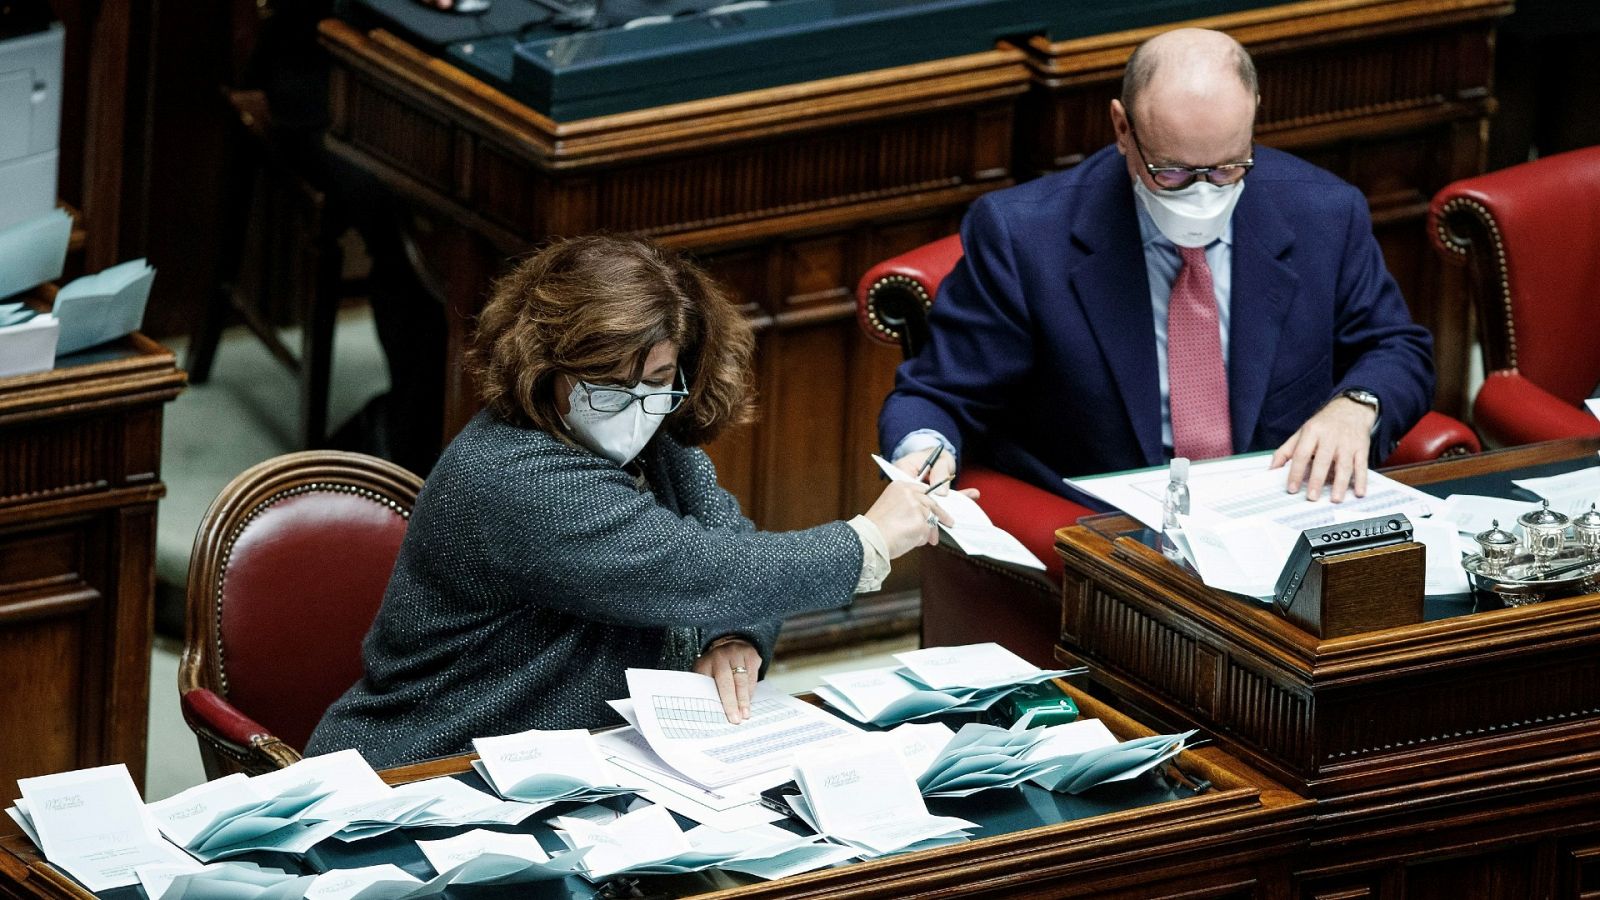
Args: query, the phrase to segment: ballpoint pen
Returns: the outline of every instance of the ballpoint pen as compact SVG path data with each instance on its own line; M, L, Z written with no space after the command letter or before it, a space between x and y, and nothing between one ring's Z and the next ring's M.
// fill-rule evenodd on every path
M937 483L931 485L923 492L926 494L930 494L939 488L947 485L951 483L956 476L952 475Z
M935 446L934 452L930 453L921 465L918 470L915 477L920 480L927 472L929 472L944 450L944 444L940 443Z

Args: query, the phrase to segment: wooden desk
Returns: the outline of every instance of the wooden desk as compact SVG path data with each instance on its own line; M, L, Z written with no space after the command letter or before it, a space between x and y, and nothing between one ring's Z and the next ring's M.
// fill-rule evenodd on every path
M1589 861L1600 849L1600 607L1600 596L1575 597L1516 608L1430 601L1430 621L1321 641L1258 604L1205 587L1156 551L1123 533L1137 524L1117 515L1059 531L1056 542L1066 567L1059 657L1065 662L1087 661L1118 694L1162 717L1199 724L1230 750L1319 803L1305 875L1338 896L1476 896L1493 884L1498 896L1577 895L1583 879L1600 874ZM1393 477L1412 484L1427 484L1562 460L1593 459L1600 442L1575 440L1393 470Z
M166 492L160 476L162 408L186 383L169 350L137 333L113 345L108 358L0 380L0 711L0 792L15 798L17 778L115 762L126 762L136 782L142 784L145 765L156 535L156 503Z
M1085 896L1133 898L1270 897L1283 882L1287 857L1300 846L1310 804L1212 747L1184 753L1178 763L1192 775L1212 781L1213 787L1203 794L1073 821L974 839L970 843L831 869L771 882L741 883L726 873L649 880L653 896L695 896L754 898L866 897L884 898L945 897L995 898ZM22 900L90 900L94 898L41 859L26 838L19 835L0 839L0 896ZM392 770L384 775L393 784L468 771L469 756ZM1101 717L1118 734L1127 737L1150 732L1084 694L1075 692L1084 714Z

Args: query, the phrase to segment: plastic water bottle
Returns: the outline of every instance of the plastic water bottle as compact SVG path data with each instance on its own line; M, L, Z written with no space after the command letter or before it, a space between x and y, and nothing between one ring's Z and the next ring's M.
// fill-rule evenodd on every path
M1190 462L1188 458L1179 457L1173 459L1169 468L1169 482L1166 488L1163 503L1163 531L1181 528L1177 518L1179 514L1187 515L1190 511L1190 493L1187 481Z

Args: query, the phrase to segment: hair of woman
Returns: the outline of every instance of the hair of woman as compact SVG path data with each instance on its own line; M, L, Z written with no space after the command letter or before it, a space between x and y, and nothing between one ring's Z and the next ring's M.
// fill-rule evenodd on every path
M468 359L478 379L480 399L493 413L515 424L563 434L554 398L555 377L562 372L588 382L639 383L649 349L664 340L675 344L689 398L662 424L678 441L694 446L710 441L727 426L749 422L754 412L749 370L754 341L750 325L720 287L701 269L677 253L632 236L591 235L556 241L528 257L495 283L490 299L478 317L475 340Z

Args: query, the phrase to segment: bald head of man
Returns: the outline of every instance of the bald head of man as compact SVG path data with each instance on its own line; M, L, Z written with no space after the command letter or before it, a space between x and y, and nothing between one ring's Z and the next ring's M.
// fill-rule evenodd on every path
M1224 167L1250 158L1258 97L1255 68L1247 52L1232 37L1217 31L1187 28L1166 32L1147 41L1135 51L1126 67L1121 98L1111 100L1110 113L1119 152L1126 158L1130 175L1154 192L1168 189L1154 180L1147 167Z

